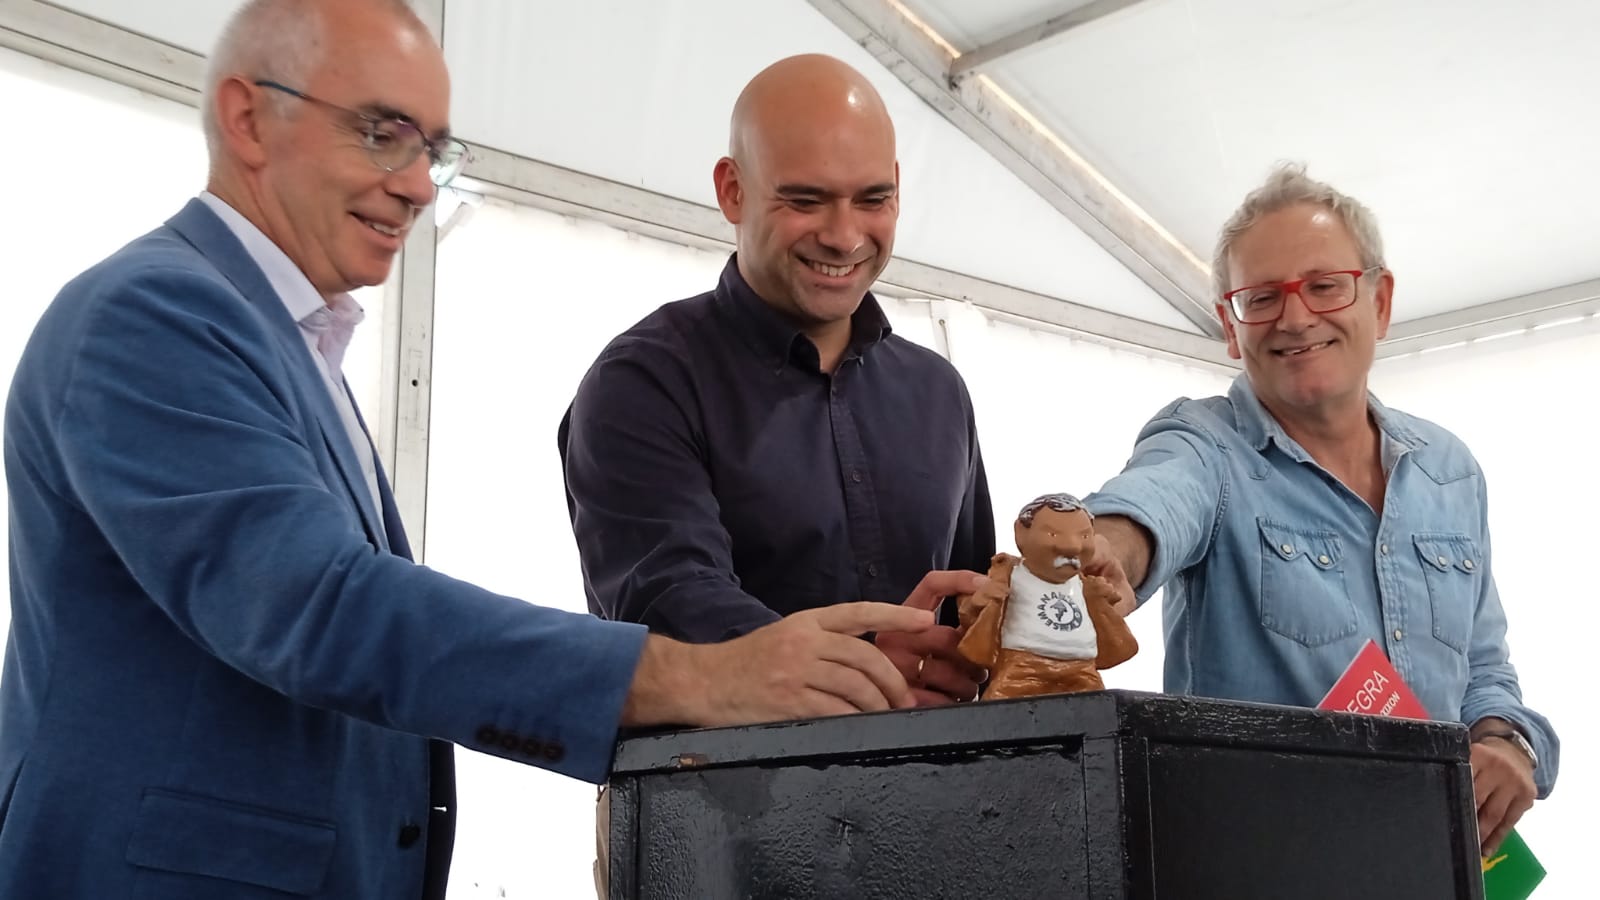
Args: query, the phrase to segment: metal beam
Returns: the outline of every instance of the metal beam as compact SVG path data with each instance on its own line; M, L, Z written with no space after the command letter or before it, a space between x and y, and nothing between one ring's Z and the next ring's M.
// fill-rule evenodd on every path
M1226 357L1224 345L1220 344L1215 358L1209 359L1155 349L1102 335L1091 334L1018 315L991 309L981 309L982 314L989 320L1012 324L1048 333L1061 334L1087 344L1093 344L1124 352L1131 351L1150 357L1162 359L1230 377L1237 375L1243 369L1239 362Z
M431 208L416 220L392 280L396 283L398 342L393 374L385 358L385 399L392 397L392 406L384 402L381 418L384 433L393 435L393 458L389 474L397 505L416 559L424 562L426 530L436 261L436 230Z
M563 214L577 215L663 240L723 252L733 248L733 230L717 209L473 144L472 156L465 173L485 194ZM1183 358L1235 367L1219 341L1065 300L896 257L890 262L877 283L888 293L917 298L957 300L1082 334L1104 336L1126 345L1138 345Z
M436 264L439 233L432 207L417 217L388 285L391 302L385 306L384 349L379 418L379 446L415 559L426 561L427 517ZM442 45L444 37L445 0L413 0L410 6Z
M952 83L948 73L956 53L894 0L807 0L812 5L976 143L990 153L1211 338L1222 337L1210 298L1209 275L1205 263L1118 191L1057 136L981 74Z
M979 69L1026 49L1035 47L1070 30L1135 5L1142 0L1094 0L1085 4L1072 4L1073 8L1049 18L1035 25L1024 28L959 56L951 64L948 73L952 80L974 73Z
M38 0L0 0L0 46L53 62L188 105L197 105L204 72L203 56Z
M1395 324L1389 329L1389 337L1378 345L1377 357L1381 359L1532 329L1600 313L1600 278Z
M444 37L446 0L409 0L409 4L412 10L427 26L442 46Z

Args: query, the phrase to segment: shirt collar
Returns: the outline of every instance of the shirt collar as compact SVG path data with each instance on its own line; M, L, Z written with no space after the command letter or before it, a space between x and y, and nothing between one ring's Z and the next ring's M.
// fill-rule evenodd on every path
M787 363L805 360L815 369L817 362L816 348L797 327L763 300L748 284L738 269L736 252L728 259L714 294L715 307L735 323L735 329L761 359L779 369ZM868 292L851 318L852 334L847 358L861 356L893 332L890 323L874 296Z
M1293 457L1308 462L1310 457L1284 430L1255 394L1247 373L1241 373L1235 378L1229 392L1239 432L1256 451L1264 450L1269 442L1275 442ZM1405 453L1425 446L1427 442L1388 409L1369 391L1368 396L1369 410L1384 440L1382 451L1386 470Z
M223 222L240 242L250 257L262 271L295 322L302 323L308 317L329 306L299 267L263 232L243 215L214 194L203 192L198 196ZM335 309L345 306L344 301L359 310L359 305L345 293L334 298Z

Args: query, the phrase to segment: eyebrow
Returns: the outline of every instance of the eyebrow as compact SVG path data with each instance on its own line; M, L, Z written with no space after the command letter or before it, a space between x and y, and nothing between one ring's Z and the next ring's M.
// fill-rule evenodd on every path
M415 118L400 110L382 103L368 103L356 108L361 112L380 118L399 120L415 127L420 131L422 130ZM427 135L430 139L435 141L448 139L452 136L450 128L446 127Z
M781 184L776 189L776 193L787 196L798 196L824 198L836 195L834 192L816 186L800 184ZM857 195L894 193L897 188L892 182L886 182L869 186L859 191Z

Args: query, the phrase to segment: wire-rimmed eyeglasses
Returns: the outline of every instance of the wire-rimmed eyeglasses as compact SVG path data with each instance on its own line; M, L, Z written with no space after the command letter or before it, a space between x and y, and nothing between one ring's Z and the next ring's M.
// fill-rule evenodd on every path
M412 164L423 152L428 155L430 180L438 187L445 187L458 175L471 154L465 144L453 138L432 139L426 136L416 124L404 118L379 116L351 109L310 95L272 80L263 79L252 82L257 86L275 90L297 98L353 117L363 124L357 130L362 139L362 145L375 165L388 172L397 172Z

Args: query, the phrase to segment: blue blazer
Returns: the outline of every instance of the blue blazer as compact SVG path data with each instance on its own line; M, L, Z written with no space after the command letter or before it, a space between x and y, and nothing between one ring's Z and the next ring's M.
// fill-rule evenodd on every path
M455 809L450 741L594 782L608 771L617 723L643 640L643 628L533 607L414 565L384 477L381 509L374 509L355 454L297 326L243 247L205 205L197 202L68 284L40 320L17 369L6 409L4 456L9 495L12 622L0 691L0 897L75 900L311 897L350 900L443 897Z

